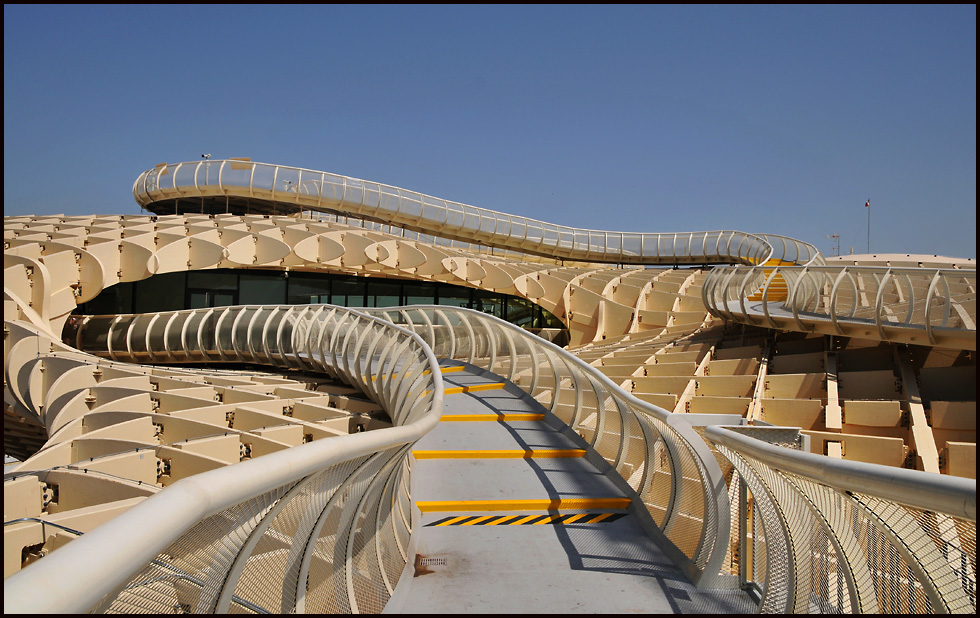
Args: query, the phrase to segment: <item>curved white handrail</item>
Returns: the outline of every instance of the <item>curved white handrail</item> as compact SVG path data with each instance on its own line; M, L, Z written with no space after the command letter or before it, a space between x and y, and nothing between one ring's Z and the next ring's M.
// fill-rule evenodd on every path
M724 263L759 264L772 260L796 263L822 262L822 255L814 246L788 237L735 231L707 231L684 233L649 233L604 231L563 226L450 201L384 184L308 169L237 160L208 160L162 165L142 173L133 184L134 199L144 208L157 203L161 212L166 212L166 200L223 196L259 200L290 206L295 211L305 209L323 212L336 212L398 226L421 233L523 253L561 259L626 264L695 264Z
M283 508L309 513L339 513L345 525L330 530L349 554L356 538L379 539L361 549L382 573L389 565L379 563L373 544L382 542L374 527L385 525L387 541L402 543L389 551L403 554L400 568L359 589L371 603L364 611L380 611L376 600L393 591L391 584L411 562L403 552L409 541L399 538L393 508L405 505L407 485L398 481L405 472L408 447L432 429L442 416L444 389L437 359L416 333L351 309L337 308L309 317L307 307L291 307L271 312L268 317L289 325L289 337L269 337L269 319L257 324L258 306L227 310L242 315L253 312L251 324L243 333L248 349L221 349L240 333L212 330L207 338L184 342L179 355L167 350L167 358L233 360L303 367L343 377L375 398L390 415L394 427L312 442L183 479L3 581L5 613L74 613L108 609L120 594L141 599L152 612L174 611L144 584L162 578L160 567L174 577L173 555L204 549L202 572L190 578L201 583L200 611L227 613L234 597L243 559L228 560L228 545L238 545L239 551L249 551ZM98 325L109 341L117 331L126 333L128 356L165 350L160 339L171 319L158 322L155 315L104 318ZM287 589L307 590L302 570L293 570L294 585L283 582L283 606L268 609L289 613L305 600L285 597ZM294 558L308 560L323 525L306 530L312 536L296 546L309 548ZM175 312L187 324L197 315L213 316L213 310ZM358 594L351 588L341 605L357 610ZM358 566L350 560L335 565L350 579ZM133 338L134 325L156 326L144 337ZM220 559L212 557L211 543L226 545ZM380 388L381 384L398 383L395 391ZM58 582L58 594L50 594L51 582ZM310 611L330 611L327 605ZM107 355L118 356L120 352L105 350ZM190 577L177 568L177 577Z
M753 325L761 320L770 327L843 336L875 338L885 341L976 350L976 270L811 265L764 268L716 267L705 281L702 291L702 298L711 315ZM775 293L772 284L777 281L784 283L787 289L781 294Z
M831 458L772 445L753 436L769 428L708 426L705 435L732 464L743 482L752 492L755 515L748 518L746 504L742 504L739 528L751 527L756 537L766 537L766 546L756 545L756 553L763 553L761 573L746 577L762 587L761 611L784 613L867 613L890 612L917 613L976 613L976 480ZM753 568L747 564L743 572L752 574Z

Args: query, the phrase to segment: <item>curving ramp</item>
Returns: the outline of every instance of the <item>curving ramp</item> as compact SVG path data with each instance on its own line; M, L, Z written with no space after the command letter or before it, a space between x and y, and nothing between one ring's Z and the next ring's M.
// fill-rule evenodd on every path
M375 182L307 169L233 159L158 165L138 176L132 191L138 204L157 214L195 212L331 213L397 228L433 238L442 238L469 248L492 247L509 253L581 262L647 265L668 264L740 264L738 269L713 268L704 282L704 301L713 315L752 325L886 341L976 349L976 272L951 274L919 268L899 273L896 269L828 267L819 250L805 242L783 236L726 231L675 233L618 232L567 227L455 202ZM630 323L639 316L639 308L626 317L621 304L606 302L597 289L582 291L593 311L562 313L558 302L552 311L588 334L574 343L602 340L609 323ZM478 264L454 262L448 268L469 280L482 279L487 271ZM547 286L514 283L531 297L543 298Z
M286 214L301 214L304 210L340 214L395 226L444 239L554 259L625 264L708 264L727 263L760 264L774 259L798 263L823 262L820 252L810 244L783 236L732 231L713 231L678 233L647 233L606 231L569 227L455 202L384 184L313 170L254 162L247 159L229 159L158 165L138 176L132 192L138 204L157 214L188 212Z

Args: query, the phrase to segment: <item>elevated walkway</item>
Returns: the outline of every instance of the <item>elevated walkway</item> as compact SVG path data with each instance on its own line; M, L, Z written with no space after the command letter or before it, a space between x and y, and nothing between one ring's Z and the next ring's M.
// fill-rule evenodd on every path
M659 613L742 613L754 611L757 605L741 590L698 590L662 549L655 530L639 521L643 514L629 507L633 499L600 469L608 467L585 442L540 404L505 379L470 365L443 362L446 392L442 421L413 447L413 496L421 512L414 563L414 577L403 577L384 611L415 613L545 613L568 612Z
M701 435L693 426L699 414L673 414L630 395L585 361L515 326L477 311L441 306L365 310L276 306L235 308L91 319L78 339L95 342L91 351L125 361L160 350L169 357L272 365L334 376L369 396L391 419L392 427L314 441L183 478L5 580L5 612L291 613L647 611L812 613L829 612L975 613L975 481L801 453L799 428L709 425ZM176 339L167 335L187 332L192 324L199 336ZM758 605L739 586L756 591ZM59 582L59 595L50 595L51 582Z
M968 268L947 268L943 269L852 266L795 266L771 260L762 266L748 268L716 267L706 279L701 298L711 314L732 321L774 329L878 340L886 342L933 346L976 351L976 270Z
M823 262L823 257L813 244L774 234L751 234L732 230L667 233L621 232L572 228L455 202L380 183L320 171L250 161L246 158L161 164L139 176L133 186L133 198L147 210L161 216L180 213L266 215L288 214L295 216L307 211L363 219L368 225L378 223L444 239L520 253L567 260L627 264L761 264L773 259L794 263Z

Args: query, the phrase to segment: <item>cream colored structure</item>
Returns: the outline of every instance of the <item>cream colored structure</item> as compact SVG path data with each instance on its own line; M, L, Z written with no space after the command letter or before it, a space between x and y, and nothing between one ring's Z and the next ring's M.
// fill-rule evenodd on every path
M813 612L812 596L848 598L844 611L884 610L880 595L859 574L882 567L876 554L862 568L840 571L830 588L767 572L781 551L794 551L808 574L819 560L798 554L800 529L780 523L779 504L812 504L814 521L828 521L825 558L855 564L862 551L842 542L825 508L806 487L827 479L783 480L774 459L709 430L719 448L713 457L694 429L716 424L800 427L791 443L838 462L845 476L866 463L976 478L976 276L974 263L828 266L812 245L780 237L736 232L629 234L564 228L322 172L230 160L159 166L140 176L133 189L139 203L167 216L5 217L5 450L24 461L4 475L5 578L81 535L94 548L97 527L182 479L223 472L230 490L209 511L183 515L186 524L133 556L124 577L147 565L159 576L159 556L173 542L193 552L208 544L193 525L262 494L276 516L279 497L334 504L331 491L290 494L290 483L336 489L335 472L353 464L368 485L346 520L384 511L370 505L398 503L404 527L390 531L398 559L380 570L384 595L392 594L403 568L412 569L408 444L426 431L441 388L434 377L401 383L414 370L390 369L407 348L432 377L440 358L454 358L483 367L517 383L584 437L666 533L689 577L707 587L724 573L762 590L763 610ZM490 317L445 307L352 313L320 307L197 310L112 318L71 318L72 310L114 284L167 272L213 268L325 272L443 282L522 297L552 312L567 326L571 343L565 352ZM973 509L947 507L939 536L963 558L953 569L966 588L931 583L931 554L901 556L923 588L892 610L975 610L975 485L972 480ZM213 611L262 608L246 594L229 587L209 601L180 591L159 593ZM227 574L255 568L280 520L270 519ZM932 493L916 484L914 509L969 494L971 485L951 479ZM246 461L292 461L301 468L248 487ZM862 501L862 516L891 543L894 516ZM364 605L353 585L346 602L326 602L313 611L378 611L384 606ZM93 587L91 599L58 611L107 608L113 600ZM297 323L318 324L319 339L297 347ZM407 417L396 412L406 393L428 392ZM359 528L351 528L350 558L365 551ZM705 264L681 270L603 264ZM886 481L866 489L877 500L889 500ZM273 611L312 609L297 599ZM137 528L156 506L128 518ZM206 360L224 362L221 369L192 367ZM378 388L380 375L391 376L390 387ZM717 263L744 264L742 268L705 267ZM228 337L206 345L213 331ZM182 570L184 582L204 581ZM787 493L786 482L808 497ZM206 213L187 212L197 202Z

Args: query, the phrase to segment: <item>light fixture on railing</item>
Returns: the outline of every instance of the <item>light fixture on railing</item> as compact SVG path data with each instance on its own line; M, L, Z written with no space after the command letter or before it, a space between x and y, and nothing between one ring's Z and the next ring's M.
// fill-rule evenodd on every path
M203 159L208 160L212 157L212 155L208 153L209 154L203 154L201 155Z

